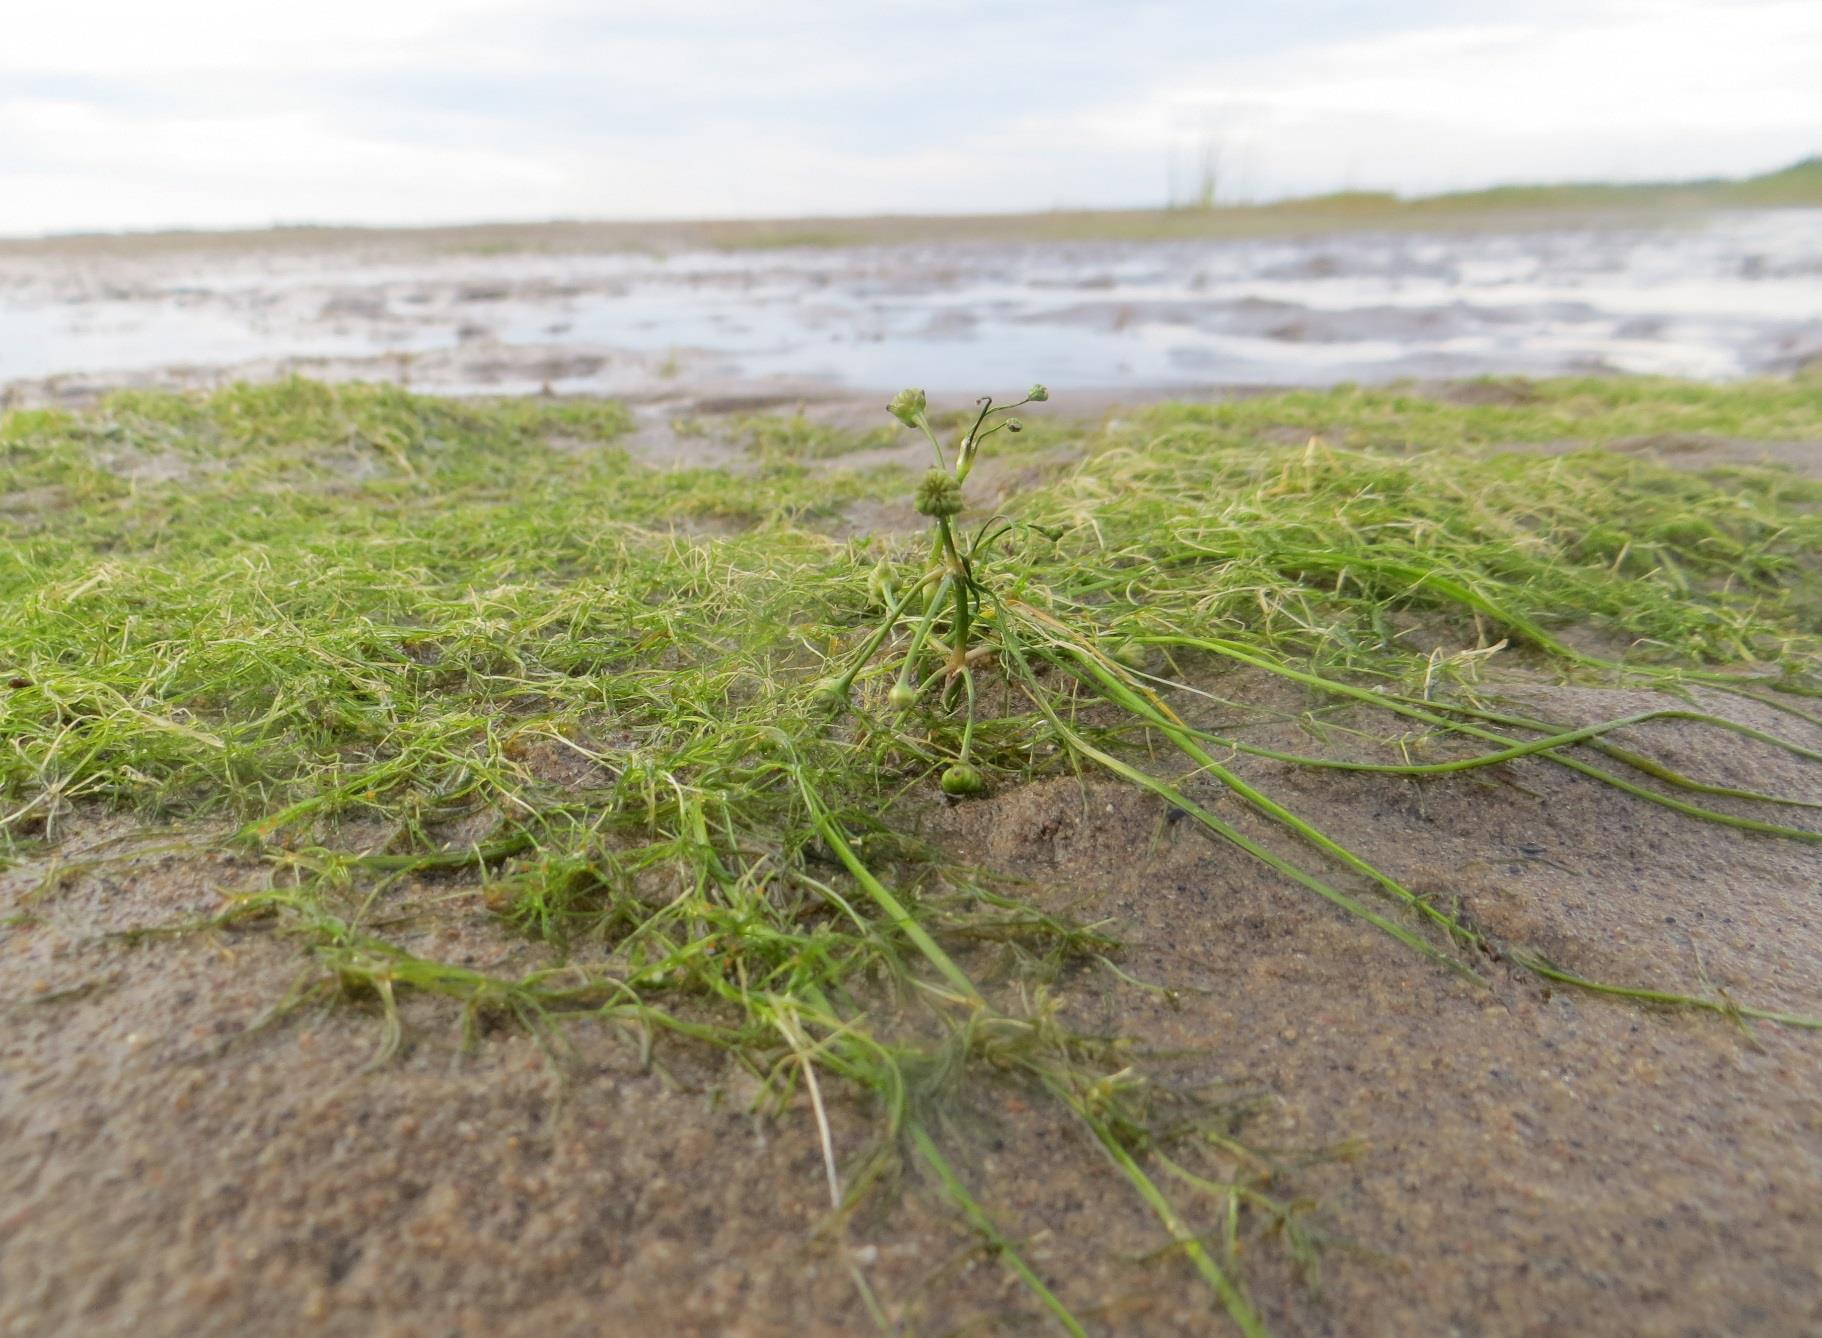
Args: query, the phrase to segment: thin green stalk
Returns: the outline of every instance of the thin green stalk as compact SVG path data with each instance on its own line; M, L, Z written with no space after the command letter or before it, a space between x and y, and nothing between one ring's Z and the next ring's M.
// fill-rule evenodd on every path
M938 1177L948 1195L967 1219L992 1245L996 1253L1040 1301L1063 1330L1074 1338L1087 1338L1087 1330L1035 1272L982 1206L974 1199L924 1128L913 1121L907 1131L913 1146Z
M962 999L977 1006L983 1003L982 997L968 977L858 856L800 767L794 767L793 772L817 832L885 915L888 921L908 938Z
M1664 719L1692 720L1732 729L1734 722L1702 713L1680 710L1649 710L1566 731L1554 724L1468 708L1452 702L1438 703L1426 699L1424 703L1447 711L1525 728L1562 731L1487 753L1435 763L1378 763L1292 753L1262 746L1179 722L1195 738L1245 755L1310 768L1416 777L1458 774L1591 741L1605 753L1667 783L1696 792L1784 806L1822 809L1822 802L1696 781L1653 760L1602 741L1601 736L1621 729ZM1807 751L1769 735L1760 736L1767 742L1783 744L1800 755ZM1412 704L1418 700L1386 693L1387 699Z
M1610 985L1591 980L1556 966L1537 953L1514 949L1511 954L1515 961L1541 977L1595 993L1666 1006L1698 1009L1732 1017L1767 1021L1799 1029L1822 1030L1822 1018L1774 1011L1734 1002L1651 989Z
M1195 819L1198 823L1271 868L1377 928L1413 950L1479 982L1479 975L1405 927L1397 924L1249 838L1182 793L1178 788L1096 747L1060 717L1032 674L1016 635L1009 626L1002 626L1005 647L1018 667L1027 693L1060 737L1070 748L1113 774L1139 785Z
M1429 710L1413 707L1393 697L1303 672L1254 654L1243 647L1216 639L1176 636L1148 636L1141 639L1148 644L1167 644L1205 650L1336 695L1362 700L1399 715L1508 747L1516 746L1517 741ZM1617 775L1553 750L1539 755L1617 789L1682 814L1718 824L1807 843L1822 843L1822 833L1701 808L1625 780Z
M1211 1256L1197 1235L1184 1223L1168 1199L1108 1127L1073 1094L1053 1081L1046 1083L1059 1098L1069 1104L1089 1128L1109 1157L1127 1178L1209 1286L1215 1291L1233 1322L1247 1338L1264 1338L1268 1331L1247 1297Z
M859 649L852 655L850 667L835 681L835 693L846 696L854 679L895 626L901 612L916 594L921 593L935 573L930 571L920 580L909 584L893 602L884 618Z
M898 681L900 686L910 686L910 677L928 639L934 622L955 578L946 571L941 578L914 632L912 640L903 660Z
M1475 936L1463 926L1416 895L1391 876L1376 868L1217 762L1196 741L1193 731L1133 690L1103 663L1096 654L1073 640L1057 638L1062 650L1087 672L1109 698L1160 731L1204 771L1261 812L1350 869L1371 879L1402 903L1465 942L1476 942Z

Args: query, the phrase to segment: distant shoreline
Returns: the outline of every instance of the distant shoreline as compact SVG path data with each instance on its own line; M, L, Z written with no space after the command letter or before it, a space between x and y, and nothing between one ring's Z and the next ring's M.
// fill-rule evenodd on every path
M1623 225L1632 221L1733 209L1822 207L1822 156L1814 156L1782 170L1749 178L1627 184L1582 183L1515 185L1411 198L1380 192L1342 192L1270 203L1151 209L1067 209L1007 214L831 216L761 219L612 221L608 220L507 221L411 226L288 224L260 228L58 233L0 239L0 254L154 251L235 248L280 250L372 245L486 254L641 249L755 249L884 245L937 241L1199 240L1370 230L1472 231L1494 227Z

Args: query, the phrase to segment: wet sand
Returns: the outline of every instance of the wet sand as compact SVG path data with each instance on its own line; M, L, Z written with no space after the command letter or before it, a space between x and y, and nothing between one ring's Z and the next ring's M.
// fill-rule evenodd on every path
M870 1329L840 1252L845 1248L906 1333L1044 1331L1029 1299L914 1171L831 1234L813 1115L801 1098L773 1122L750 1115L754 1079L698 1049L662 1041L648 1068L633 1037L585 1021L564 1027L574 1053L559 1065L516 1029L490 1031L466 1054L456 1006L407 997L402 1056L369 1074L378 1016L348 1003L259 1025L308 965L284 939L256 927L131 944L101 934L207 913L269 872L192 846L191 837L97 821L65 842L66 877L31 906L44 922L0 950L8 1023L0 1054L0 1328L16 1334L846 1334ZM921 831L958 853L1029 879L1045 906L1106 923L1124 940L1123 969L1178 991L1171 1003L1084 965L1056 982L1068 1018L1092 1032L1128 1035L1153 1071L1235 1100L1235 1131L1282 1162L1274 1192L1311 1205L1302 1224L1326 1241L1316 1278L1301 1274L1255 1217L1242 1258L1255 1299L1277 1333L1788 1335L1822 1327L1822 1049L1811 1034L1651 1009L1552 987L1493 958L1483 988L1425 962L1124 788L1060 778L972 804L914 814ZM1243 766L1360 853L1424 890L1454 896L1489 937L1587 974L1822 1013L1818 849L1690 822L1539 761L1422 784ZM981 1082L956 1111L957 1155L976 1191L1065 1300L1101 1332L1163 1336L1225 1332L1211 1298L1083 1134L1014 1082ZM1662 723L1628 742L1698 774L1820 800L1814 775L1782 753ZM509 973L536 966L540 952L458 897L404 946ZM1509 684L1565 718L1638 710L1650 694ZM871 1114L834 1095L835 1144L845 1158L867 1148ZM1231 675L1217 685L1232 700L1281 711L1283 691ZM1705 705L1790 736L1791 720L1735 698ZM47 868L28 864L0 876L9 911L39 887ZM1258 839L1273 835L1226 800L1217 809Z

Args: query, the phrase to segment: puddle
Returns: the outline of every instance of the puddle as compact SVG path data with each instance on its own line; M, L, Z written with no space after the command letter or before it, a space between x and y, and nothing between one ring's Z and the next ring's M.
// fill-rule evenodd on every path
M796 381L867 391L914 381L950 393L1045 379L1054 386L1130 391L1241 384L1315 385L1400 378L1617 371L1721 379L1787 371L1822 355L1822 210L1725 213L1663 226L1144 243L942 244L740 252L457 255L361 245L297 251L123 249L113 254L0 253L0 386L55 396L59 382L188 384L301 369L318 375L405 378L420 388L452 391L661 393L686 382Z

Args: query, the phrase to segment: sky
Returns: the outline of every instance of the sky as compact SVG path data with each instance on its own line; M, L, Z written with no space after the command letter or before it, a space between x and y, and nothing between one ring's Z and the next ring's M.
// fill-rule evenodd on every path
M1670 179L1769 171L1822 150L1822 4L1815 0L1380 0L1122 0L317 0L297 6L218 0L11 0L0 40L0 234L316 222L392 224L560 218L774 217L1159 205L1194 191L1207 160L1219 199L1242 202L1350 188L1422 193L1514 181Z

